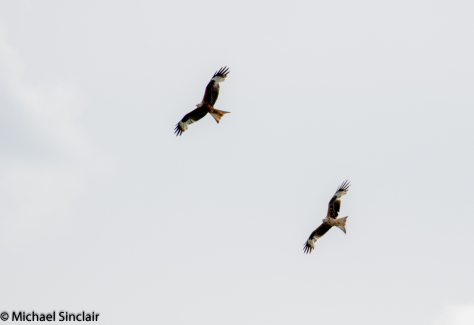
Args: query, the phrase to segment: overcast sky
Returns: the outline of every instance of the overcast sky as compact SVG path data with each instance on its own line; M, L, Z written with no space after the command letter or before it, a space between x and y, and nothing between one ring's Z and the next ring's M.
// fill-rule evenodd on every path
M204 1L60 1L1 1L0 6L0 304L1 311L96 311L101 324L242 324L466 325L474 323L473 183L474 147L474 3L470 1L303 1ZM229 112L217 125L210 115L192 125L180 138L173 134L174 125L201 100L213 72L226 65L231 68L215 107ZM326 215L328 201L346 178L353 184L343 199L340 216L348 216L347 235L334 228L318 241L312 255L303 254L303 243Z

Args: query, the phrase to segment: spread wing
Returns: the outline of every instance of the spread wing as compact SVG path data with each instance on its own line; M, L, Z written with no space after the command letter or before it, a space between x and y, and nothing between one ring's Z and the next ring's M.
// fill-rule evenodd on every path
M305 244L304 249L304 253L311 253L311 252L314 248L314 243L317 239L321 237L333 227L325 224L321 224L317 229L312 232Z
M340 210L341 202L340 198L344 195L346 195L350 186L350 182L346 180L339 186L336 192L332 198L331 199L328 206L327 218L332 218L336 219L338 216Z
M225 67L223 67L213 75L213 77L207 86L206 89L203 99L203 102L206 102L212 106L216 103L219 93L220 86L219 85L220 82L223 82L229 73L229 68Z
M175 132L176 136L180 135L185 131L187 130L189 125L199 120L205 116L208 112L208 111L207 107L203 106L201 106L190 112L183 117L181 121L177 124L175 128Z

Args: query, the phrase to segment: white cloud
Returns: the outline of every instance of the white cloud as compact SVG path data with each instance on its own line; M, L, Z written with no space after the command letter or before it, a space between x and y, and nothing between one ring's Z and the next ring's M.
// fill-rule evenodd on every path
M25 150L11 154L0 153L0 213L5 221L1 237L3 242L11 243L30 242L46 233L51 234L71 212L73 203L85 186L83 179L88 172L97 172L104 164L104 159L98 149L93 145L80 124L78 119L85 106L74 88L60 83L53 85L27 84L24 77L27 67L19 58L15 50L11 47L0 28L0 85L14 106L3 103L1 110L18 110L17 115L35 130L32 138L38 138L55 148L60 156L50 157L41 162L31 158ZM14 144L16 140L14 136L0 141L10 141ZM34 142L31 147L35 147Z
M470 325L474 324L474 304L470 304L468 305L449 305L443 308L442 312L438 315L433 325Z
M27 71L27 65L21 62L15 49L8 42L0 27L0 81L22 112L22 116L41 131L42 135L59 147L66 153L82 160L90 161L100 154L79 124L78 119L86 107L76 89L68 85L60 83L47 85L31 85L24 82L24 76Z
M51 164L39 167L23 164L16 162L14 166L8 168L0 174L0 199L2 216L6 216L6 223L2 239L6 242L13 244L23 242L27 243L51 234L63 225L63 221L68 215L71 210L74 200L83 189L84 185L79 174L71 168Z

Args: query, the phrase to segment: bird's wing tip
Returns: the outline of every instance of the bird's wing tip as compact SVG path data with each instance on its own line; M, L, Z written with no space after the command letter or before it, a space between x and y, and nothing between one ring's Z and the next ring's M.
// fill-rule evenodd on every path
M223 66L225 67L221 67L218 71L216 71L213 77L220 76L225 78L230 72L229 70L230 70L227 66Z

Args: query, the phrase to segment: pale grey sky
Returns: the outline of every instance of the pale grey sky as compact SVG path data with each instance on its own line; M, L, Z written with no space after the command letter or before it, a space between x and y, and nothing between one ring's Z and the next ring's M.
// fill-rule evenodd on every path
M474 246L472 209L474 90L474 4L470 1L206 1L161 1L122 1L2 1L0 5L0 267L0 310L100 312L100 324L249 324L462 325L474 323ZM218 124L208 115L179 137L173 136L174 125L199 102L213 73L226 64L231 72L222 86L216 108L231 112ZM345 178L353 184L342 202L341 216L349 216L346 235L335 228L323 237L311 255L303 254L303 243L325 216L329 199Z

